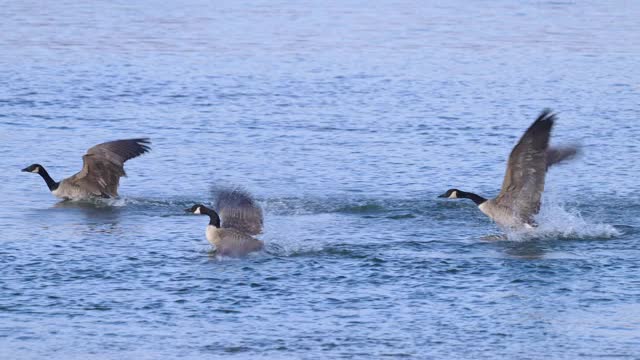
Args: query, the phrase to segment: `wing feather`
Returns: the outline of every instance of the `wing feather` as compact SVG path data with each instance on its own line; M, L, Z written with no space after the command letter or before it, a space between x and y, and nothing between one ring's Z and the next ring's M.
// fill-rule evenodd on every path
M119 140L107 142L91 147L83 157L83 166L82 170L68 179L71 184L85 189L98 196L118 196L119 177L126 176L124 169L124 163L128 160L143 154L150 150L150 143L149 139L143 138L131 139Z
M549 109L545 109L527 130L513 149L510 155L504 179L500 193L496 199L498 204L510 207L523 221L530 222L532 217L539 211L541 195L544 189L547 166L547 152L551 130L556 117Z
M136 139L132 139L118 140L107 142L93 146L87 152L88 155L95 155L99 158L113 163L122 167L127 160L134 158L143 154L150 150L150 140L147 138L138 138Z
M216 191L216 197L215 208L220 216L223 228L233 228L250 235L256 235L262 232L263 224L263 217L262 210L248 192L240 189L224 189Z

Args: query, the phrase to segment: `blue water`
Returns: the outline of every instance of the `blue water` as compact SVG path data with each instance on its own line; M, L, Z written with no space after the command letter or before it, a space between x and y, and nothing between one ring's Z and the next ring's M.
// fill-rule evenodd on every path
M0 268L0 358L4 359L335 358L497 359L640 359L640 204L637 160L640 155L639 3L627 1L432 2L410 1L233 1L42 2L25 0L0 5ZM498 237L502 233L471 202L436 199L451 186L493 197L499 190L509 149L544 106L559 113L552 143L581 143L584 150L580 159L549 171L540 219L541 233L535 240ZM58 203L38 177L18 170L34 162L43 164L57 180L79 171L84 150L102 141L143 136L152 138L153 151L126 164L129 177L121 180L121 199L109 205ZM211 257L204 233L206 218L185 215L182 209L196 202L210 202L212 186L241 185L254 194L265 211L265 251L240 260Z

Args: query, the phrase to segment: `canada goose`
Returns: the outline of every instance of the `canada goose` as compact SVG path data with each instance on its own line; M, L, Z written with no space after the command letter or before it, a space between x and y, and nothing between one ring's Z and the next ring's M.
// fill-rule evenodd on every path
M123 166L125 162L149 151L150 140L146 138L135 139L117 140L104 143L91 147L83 157L83 167L81 171L74 175L59 182L54 181L42 165L33 164L21 170L25 172L37 173L43 178L52 194L59 198L67 200L83 200L93 198L109 198L118 196L119 177L126 176Z
M577 146L570 146L558 148L549 148L549 140L552 127L556 117L549 109L545 109L527 130L511 152L501 190L497 197L493 199L487 199L476 194L455 189L450 189L438 197L445 198L464 198L471 199L479 208L483 212L503 228L530 228L536 225L533 218L539 212L541 195L544 189L546 171L550 166L571 158L578 152Z
M218 193L216 205L218 212L201 204L194 205L185 211L195 214L208 215L210 220L206 230L206 238L215 247L217 255L237 257L243 256L251 252L261 250L265 244L251 236L261 233L263 225L262 210L255 203L248 193L237 190L223 190Z

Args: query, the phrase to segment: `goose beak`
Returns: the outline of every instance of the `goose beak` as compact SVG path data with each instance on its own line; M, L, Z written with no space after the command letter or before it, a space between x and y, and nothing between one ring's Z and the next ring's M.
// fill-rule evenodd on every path
M28 168L25 168L20 171L22 172L29 172Z
M185 212L190 213L192 212L190 208L186 208L188 209L184 209Z
M438 198L447 198L448 197L446 193L439 195Z

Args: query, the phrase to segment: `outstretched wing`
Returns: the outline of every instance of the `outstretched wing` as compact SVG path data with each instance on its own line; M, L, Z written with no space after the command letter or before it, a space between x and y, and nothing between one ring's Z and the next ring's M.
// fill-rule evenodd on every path
M134 139L118 140L107 142L94 146L88 150L85 156L90 155L94 156L101 161L107 161L122 168L125 162L130 159L134 158L143 154L150 150L150 140L147 138L140 138L138 139Z
M530 222L532 217L539 212L541 195L544 189L547 166L547 152L551 130L556 117L549 109L545 109L527 130L513 149L510 155L504 179L500 193L496 199L497 203L511 208L526 222Z
M233 228L247 234L256 235L262 232L263 224L263 217L262 210L248 192L240 189L223 189L216 191L216 201L215 206L216 210L220 216L223 228Z
M145 138L131 139L111 141L91 147L83 157L83 167L81 171L70 178L69 181L74 184L90 191L98 196L118 196L117 192L119 184L119 178L126 175L124 168L124 163L128 160L136 157L149 151L150 140Z

